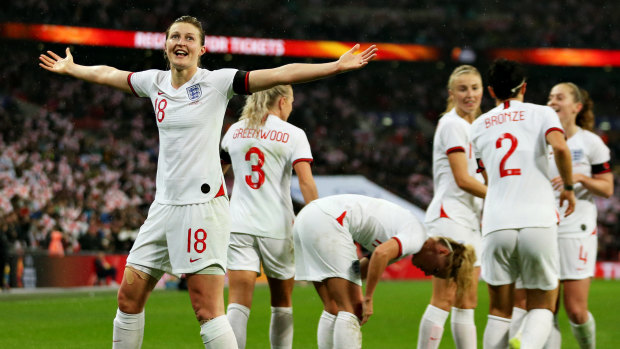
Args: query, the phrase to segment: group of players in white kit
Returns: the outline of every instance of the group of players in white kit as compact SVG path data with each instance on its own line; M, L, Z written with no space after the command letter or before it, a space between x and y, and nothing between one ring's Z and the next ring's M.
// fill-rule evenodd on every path
M199 67L200 56L205 53L203 28L195 18L187 16L177 19L166 31L165 55L171 70L132 73L105 66L82 66L74 63L68 48L65 59L50 51L40 58L43 69L120 89L151 100L159 130L160 148L157 175L157 195L129 256L119 294L113 336L113 348L140 348L145 324L144 306L155 284L164 272L187 275L189 293L205 348L244 348L254 285L262 266L270 284L272 312L270 338L272 348L291 348L293 336L292 293L294 279L312 281L324 305L317 332L318 348L361 348L361 327L373 313L372 298L377 283L387 264L412 254L412 263L433 277L433 298L421 322L418 347L438 347L448 311L452 305L453 331L458 348L477 347L473 318L480 261L483 279L490 285L491 307L484 343L485 348L506 347L513 300L513 284L519 275L527 294L525 323L514 335L523 347L540 347L551 328L559 269L556 202L547 171L549 165L547 143L552 146L561 179L555 181L560 201L569 201L568 215L575 209L574 189L580 190L577 212L587 220L585 229L570 232L580 239L584 230L589 238L596 225L591 194L607 195L606 184L590 182L599 176L609 177L609 151L595 134L581 129L571 137L573 158L580 161L579 176L572 175L570 156L561 122L553 109L522 102L526 84L517 64L503 61L495 65L496 81L489 83L499 106L478 118L483 85L479 74L473 67L457 68L447 87L455 105L440 119L434 146L435 197L427 213L428 233L411 213L387 201L356 195L339 195L319 199L310 168L312 156L305 132L287 122L294 98L291 84L323 78L362 67L377 56L374 45L355 56L358 45L333 62L320 64L291 64L276 68L249 72L232 69L210 71ZM230 127L219 145L225 107L233 94L249 94L240 121ZM307 206L295 218L290 196L290 175L295 168ZM587 237L583 242L566 242L582 256L590 256L583 278L591 278L596 245ZM220 159L232 165L235 177L234 190L229 207L222 173ZM223 288L225 270L230 277L229 310L224 314ZM354 241L373 253L370 258L359 259ZM486 197L480 240L480 201L472 196ZM487 180L488 188L476 173L475 158ZM583 331L593 344L593 320L590 314L592 332ZM361 279L367 278L366 290L362 296Z
M548 107L523 102L526 86L526 76L521 66L515 62L497 59L489 69L489 92L496 102L496 107L481 115L482 80L478 71L472 65L455 68L448 83L449 98L448 109L438 123L433 144L434 177L435 195L427 211L426 222L430 234L444 233L455 239L466 241L476 247L482 271L481 278L489 285L490 307L483 342L483 348L561 348L561 339L557 322L558 301L558 278L564 286L564 302L573 332L581 348L595 348L595 320L586 308L590 281L593 275L597 250L596 235L596 209L592 195L607 197L613 194L613 177L610 171L610 152L602 140L592 132L594 121L592 102L586 92L570 82L555 85L549 94ZM457 348L475 348L477 344L473 310L476 306L475 290L469 295L456 293L449 283L433 280L433 295L420 324L417 348L438 348L445 322L450 314L453 337ZM479 216L480 201L475 197L484 198L481 223L470 220ZM480 183L479 172L485 176Z

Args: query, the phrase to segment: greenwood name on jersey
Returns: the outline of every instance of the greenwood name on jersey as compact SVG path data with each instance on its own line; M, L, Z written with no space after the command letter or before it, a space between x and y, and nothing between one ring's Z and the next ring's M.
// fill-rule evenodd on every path
M256 129L246 127L246 120L242 120L232 125L223 137L221 149L228 154L234 171L235 182L231 202L231 231L265 237L281 239L291 236L294 214L290 191L290 182L293 166L300 161L313 162L309 143L303 130L273 115L268 115L264 125Z

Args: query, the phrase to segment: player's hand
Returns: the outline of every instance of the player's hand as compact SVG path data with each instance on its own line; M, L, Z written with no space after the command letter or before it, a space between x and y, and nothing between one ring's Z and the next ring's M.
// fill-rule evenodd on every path
M559 191L561 191L563 187L563 181L561 177L560 176L554 177L556 178L551 179L551 183L554 190Z
M560 195L560 207L564 207L564 202L566 201L568 202L568 206L566 210L565 211L564 217L566 217L573 213L575 208L576 200L574 192L574 190L563 190Z
M49 71L60 74L68 74L69 67L73 64L73 58L68 47L66 49L66 56L67 57L63 58L51 51L47 51L47 55L41 54L39 58L40 62L39 65L43 68Z
M366 297L365 296L362 305L362 318L361 325L363 325L368 321L370 316L373 314L373 302L372 298Z
M378 49L377 49L376 45L372 45L362 52L358 54L354 54L359 50L360 46L361 45L357 44L355 46L341 56L338 61L339 72L345 72L347 71L361 68L368 64L368 62L376 58Z
M563 185L564 183L561 177L559 176L552 179L551 178L551 183L555 191L560 191L563 189ZM581 183L583 180L584 175L580 174L573 174L573 182L574 184Z

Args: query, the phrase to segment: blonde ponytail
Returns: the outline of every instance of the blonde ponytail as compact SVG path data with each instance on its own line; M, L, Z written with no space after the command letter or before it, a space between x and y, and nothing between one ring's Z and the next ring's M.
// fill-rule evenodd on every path
M251 95L246 97L246 101L241 114L240 120L246 120L246 128L257 129L261 127L264 123L265 117L269 114L269 110L274 107L279 100L280 97L288 97L292 95L292 87L289 85L279 85L272 88L258 92L256 92Z
M471 245L465 245L457 242L452 239L446 237L442 237L438 240L452 251L447 270L448 277L453 279L457 285L457 299L462 297L464 291L470 287L473 281L474 273L474 264L476 261L476 257L474 249Z

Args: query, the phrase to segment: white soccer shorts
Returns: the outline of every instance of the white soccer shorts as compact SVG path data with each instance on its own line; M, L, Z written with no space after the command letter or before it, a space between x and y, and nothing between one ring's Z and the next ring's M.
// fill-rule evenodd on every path
M336 219L326 214L315 205L310 202L297 217L294 224L293 232L295 248L295 258L296 280L315 281L320 282L328 278L342 278L361 286L361 276L356 246L349 231L339 224Z
M263 269L267 277L283 280L291 279L295 275L293 238L291 236L285 239L277 239L262 237L241 233L231 233L230 242L228 252L228 270L242 270L255 271L260 275L261 271L260 267L262 261Z
M147 218L141 228L128 257L127 263L159 270L178 276L184 273L195 273L213 265L219 265L224 271L226 267L227 253L230 231L229 201L227 197L220 196L206 203L183 205L165 205L154 202L150 207Z
M426 224L427 232L429 236L439 236L448 237L458 242L464 243L473 246L476 254L476 261L473 266L480 267L481 265L482 240L480 231L469 228L462 225L449 218L439 218Z
M569 237L565 238L561 236L558 240L560 259L560 280L577 280L586 279L594 276L596 263L598 239L597 234L581 237Z
M557 226L541 228L529 228L497 230L482 237L482 277L488 284L497 286L514 283L520 275L522 282L522 288L529 289L552 290L558 286L559 272L559 257L557 235Z

